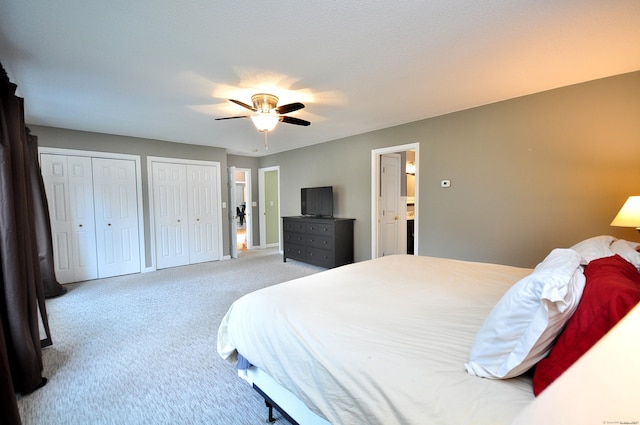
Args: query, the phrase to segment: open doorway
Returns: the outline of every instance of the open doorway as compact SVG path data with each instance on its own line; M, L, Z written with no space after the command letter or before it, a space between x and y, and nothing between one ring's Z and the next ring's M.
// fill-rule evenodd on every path
M251 195L252 191L251 186L251 169L245 168L235 168L234 190L235 192L235 201L236 205L232 206L235 210L236 231L237 251L244 251L253 247L252 238L252 216L251 211L252 202Z
M395 254L404 254L417 255L418 251L418 175L419 143L404 145L372 150L372 245L372 258Z

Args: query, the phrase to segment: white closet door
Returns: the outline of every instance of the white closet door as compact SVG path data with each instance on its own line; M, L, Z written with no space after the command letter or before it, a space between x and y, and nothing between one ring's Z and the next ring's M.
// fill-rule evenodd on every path
M156 253L156 268L159 269L189 264L189 255L188 216L187 209L188 205L187 194L186 165L157 162L152 162L153 191Z
M218 185L218 171L216 166L193 165L189 164L187 168L188 206L189 242L190 263L195 263L215 260L219 259L218 244L219 239L218 230L219 220L217 208L213 207L217 205L215 196Z
M140 272L140 265L137 199L136 171L135 162L131 160L98 158L92 158L94 196L98 261L98 273L100 278Z
M61 283L97 279L97 266L95 236L93 193L92 183L91 158L49 154L41 154L41 167L49 209L51 224L56 278Z

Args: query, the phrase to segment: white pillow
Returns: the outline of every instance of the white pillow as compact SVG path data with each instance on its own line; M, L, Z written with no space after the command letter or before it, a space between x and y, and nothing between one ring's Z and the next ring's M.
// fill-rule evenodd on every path
M525 372L547 355L553 343L577 307L585 285L585 278L580 264L581 258L577 252L569 249L554 249L534 270L530 275L522 279L509 289L493 309L476 335L470 354L469 362L465 364L468 374L490 378L508 378L517 376Z
M614 255L614 253L611 249L611 244L617 239L614 237L605 235L585 239L570 248L574 250L582 256L582 265L586 265L591 261L595 259L606 257Z
M622 239L618 239L612 243L610 248L614 254L617 254L632 264L637 268L640 268L640 252L637 251L638 244L634 242L630 242Z

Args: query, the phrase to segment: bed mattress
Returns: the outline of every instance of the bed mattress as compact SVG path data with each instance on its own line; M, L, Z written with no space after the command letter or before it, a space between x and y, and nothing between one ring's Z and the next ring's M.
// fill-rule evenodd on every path
M522 408L533 399L531 380L526 376L505 380L492 380L468 375L464 367L475 335L489 312L511 285L530 273L531 269L430 257L397 255L353 264L269 287L244 296L233 304L221 323L218 336L218 353L231 361L239 353L297 397L313 411L333 424L509 424Z

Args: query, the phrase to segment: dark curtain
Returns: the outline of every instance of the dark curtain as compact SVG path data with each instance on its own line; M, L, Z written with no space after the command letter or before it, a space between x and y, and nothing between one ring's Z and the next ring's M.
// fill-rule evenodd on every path
M40 334L40 322L46 334L45 340L50 341L38 252L34 206L36 202L32 184L32 163L29 152L28 135L24 121L24 101L15 95L16 86L10 82L4 69L0 64L0 317L2 328L0 335L0 375L2 422L12 424L20 422L16 404L15 393L29 394L46 383L42 375L43 367Z
M30 166L30 181L34 200L33 204L34 210L37 247L41 277L44 289L45 298L55 297L66 293L66 289L56 279L54 266L52 236L48 206L45 189L38 160L37 137L30 134L30 130L27 127L27 140L29 152Z

